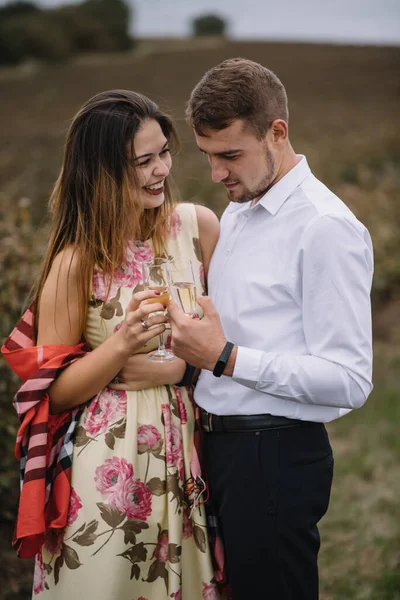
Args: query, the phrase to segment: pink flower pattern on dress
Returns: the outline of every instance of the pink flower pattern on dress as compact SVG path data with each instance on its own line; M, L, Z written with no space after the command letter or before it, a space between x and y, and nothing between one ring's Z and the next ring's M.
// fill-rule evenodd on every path
M205 279L204 268L203 264L201 264L199 270L199 275L200 281L203 287L204 290L205 288Z
M179 589L179 590L172 595L171 596L173 600L182 600L182 588Z
M147 518L151 513L152 495L145 484L137 478L136 480L130 479L121 483L113 495L111 500L108 501L113 505L122 513L126 513L128 519L134 518L145 522Z
M163 531L165 532L161 532L161 534L158 540L158 544L155 550L154 555L156 558L165 563L168 561L168 546L169 540L167 531Z
M114 496L118 494L125 481L133 478L133 466L127 462L125 458L115 457L108 459L100 466L96 468L94 478L96 489L107 498L111 505Z
M220 595L216 586L210 583L204 583L203 581L203 585L202 594L203 600L220 600Z
M180 428L176 424L171 422L171 415L170 406L167 404L162 404L162 411L164 419L165 429L166 458L167 466L176 466L178 469L179 477L183 482L184 476L183 449L182 444L182 433Z
M144 445L147 446L150 450L154 448L158 443L161 439L161 435L155 426L151 425L143 425L138 428L138 433L137 440L138 446Z
M179 388L180 387L176 387L174 388L177 401L180 415L180 419L182 424L186 424L187 422L187 413L186 408L183 402L181 392Z
M109 284L109 277L96 268L94 272L93 286L94 292L96 297L104 301L114 297L118 288L122 287L133 288L142 282L142 262L152 260L153 256L153 252L148 242L130 241L127 246L124 261L120 268L115 271L110 291L107 296L107 291Z
M115 297L117 292L118 288L114 281L111 286L108 292L109 282L109 277L105 276L101 270L95 269L93 277L93 290L95 297L105 302L109 299Z
M108 428L118 417L126 414L126 408L127 396L125 391L113 390L106 388L93 399L86 412L83 423L84 429L93 437L100 433L104 433Z
M182 219L176 209L172 217L172 222L170 232L170 238L174 240L176 240L178 237L181 231L182 227Z
M190 518L188 509L184 509L183 513L182 530L183 539L187 539L193 536L193 526L192 519Z
M134 287L142 282L142 262L152 260L154 256L150 244L147 242L130 242L127 247L124 264L122 266L126 273L124 276L117 280L117 281L121 287Z
M42 592L45 588L45 572L41 553L36 555L34 572L33 585L33 593L36 595Z
M75 522L78 517L79 510L82 508L82 504L81 500L79 496L76 492L74 488L71 488L69 511L67 525L70 526Z
M151 504L152 496L146 485L138 479L133 479L134 471L132 465L127 462L125 458L114 457L105 461L104 464L96 468L95 475L95 485L97 490L107 498L109 504L116 507L122 513L126 513L128 518L135 518L145 521L151 513Z

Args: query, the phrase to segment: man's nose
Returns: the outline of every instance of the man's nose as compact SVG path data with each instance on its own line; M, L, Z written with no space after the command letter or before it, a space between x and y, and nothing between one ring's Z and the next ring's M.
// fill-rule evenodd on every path
M211 176L214 183L218 183L224 180L228 177L229 173L228 169L222 165L217 163L211 163Z

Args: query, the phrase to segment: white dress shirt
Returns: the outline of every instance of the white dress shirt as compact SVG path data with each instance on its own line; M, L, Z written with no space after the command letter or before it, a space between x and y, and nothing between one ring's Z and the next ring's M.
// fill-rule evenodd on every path
M196 402L209 412L220 415L269 414L319 422L329 422L364 404L372 388L372 346L370 294L373 271L373 250L369 233L340 199L312 175L305 157L299 157L299 162L254 205L230 203L221 220L221 234L209 268L209 292L221 319L226 338L239 346L233 376L217 378L209 371L202 371L195 392Z

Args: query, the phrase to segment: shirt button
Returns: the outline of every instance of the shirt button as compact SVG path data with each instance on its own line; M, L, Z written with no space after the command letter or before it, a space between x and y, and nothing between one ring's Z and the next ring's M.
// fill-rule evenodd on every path
M248 218L248 214L244 214L243 217L246 221Z
M226 250L225 253L226 256L229 256L230 255L230 251L228 250Z

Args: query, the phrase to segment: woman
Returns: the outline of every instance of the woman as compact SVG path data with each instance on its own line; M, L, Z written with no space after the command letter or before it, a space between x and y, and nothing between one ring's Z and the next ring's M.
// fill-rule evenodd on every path
M220 598L214 583L203 508L197 504L190 510L193 498L191 464L194 429L194 419L189 387L175 387L182 380L186 365L180 358L165 364L150 363L144 354L157 347L158 335L164 332L166 319L161 303L145 304L156 292L142 290L141 262L157 256L190 258L194 266L198 295L204 291L203 268L205 273L219 234L218 220L208 208L187 204L174 204L170 189L171 151L178 138L170 120L150 99L130 91L102 92L88 101L74 118L67 136L63 166L50 201L53 219L49 243L38 288L35 316L36 346L77 346L84 339L92 350L68 364L49 387L50 411L57 416L84 406L75 432L68 522L62 536L50 531L35 561L34 598L69 599L74 596L104 600L195 600ZM127 364L131 388L125 391L107 386Z

